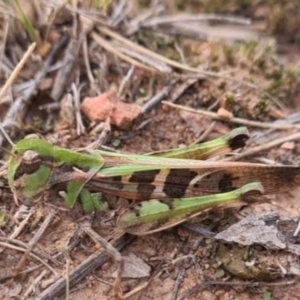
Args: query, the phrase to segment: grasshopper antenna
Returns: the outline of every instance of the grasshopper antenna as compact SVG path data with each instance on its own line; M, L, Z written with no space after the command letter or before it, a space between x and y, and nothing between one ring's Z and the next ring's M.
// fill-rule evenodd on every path
M16 157L15 153L12 152L5 148L6 147L0 146L0 149L5 152L9 154L11 156L12 156Z
M6 174L7 167L8 169L8 163L9 165L8 161L6 162L4 162L0 168L0 178L5 172ZM16 157L15 153L12 152L5 148L1 146L0 145L0 149L4 152L8 153L8 154L16 159L17 159L17 155Z
M16 146L15 145L3 127L1 123L0 124L0 131L1 131L3 135L12 147ZM0 145L0 149L4 152L8 153L9 155L14 157L16 158L15 154L7 149L1 146ZM0 175L2 174L3 170L5 170L7 167L7 163L5 163L0 169Z
M2 125L1 123L0 125L0 131L1 131L3 135L12 147L16 146L15 145L5 130ZM4 148L1 147L1 149L5 151Z

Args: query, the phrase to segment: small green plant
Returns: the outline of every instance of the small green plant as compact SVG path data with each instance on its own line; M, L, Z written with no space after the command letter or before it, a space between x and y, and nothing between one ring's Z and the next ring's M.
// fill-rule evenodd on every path
M34 27L32 23L26 15L23 10L20 4L19 0L14 0L13 3L13 4L18 15L26 31L32 40L38 43L39 43L39 39L37 35Z

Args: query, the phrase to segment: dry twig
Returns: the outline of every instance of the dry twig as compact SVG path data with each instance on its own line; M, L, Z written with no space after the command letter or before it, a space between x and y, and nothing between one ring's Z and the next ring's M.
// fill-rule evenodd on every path
M198 114L206 116L211 118L215 120L218 120L237 124L242 125L255 127L266 128L271 128L281 130L296 129L300 129L300 124L290 125L278 125L273 123L265 122L253 121L241 118L235 118L237 117L229 118L225 118L221 116L216 113L204 110L196 109L198 110L180 105L175 104L165 101L162 102L162 103L171 107Z
M52 211L50 211L46 218L37 232L28 244L27 249L23 256L16 267L15 270L16 273L20 272L21 268L22 269L29 254L33 249L41 237L44 233L46 229L47 229L53 218L55 213Z
M12 105L6 115L4 121L3 119L2 125L6 130L16 128L19 126L17 120L22 118L23 115L33 96L36 92L38 85L45 76L54 58L59 51L63 48L69 38L64 37L57 43L48 57L44 63L42 68L36 75L32 85L27 89L26 93L24 93L23 97L18 98ZM4 140L2 135L0 135L0 146L3 144Z
M36 45L36 43L32 43L23 56L23 57L16 67L15 68L10 76L3 87L2 88L0 92L0 103L4 94L7 90L12 84L16 78L19 74L21 70L24 66L30 56L34 50Z
M80 264L76 268L70 272L69 279L70 289L76 284L80 282L87 276L93 272L96 269L101 266L109 260L110 260L111 256L101 250L94 253ZM66 278L61 278L56 281L49 287L36 297L37 300L51 300L65 293L66 287ZM127 245L133 241L134 237L125 235L113 242L113 246L119 251Z

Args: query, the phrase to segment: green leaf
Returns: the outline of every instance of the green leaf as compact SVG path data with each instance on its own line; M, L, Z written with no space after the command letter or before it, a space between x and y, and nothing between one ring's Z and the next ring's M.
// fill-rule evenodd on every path
M272 299L272 295L271 292L267 291L265 293L264 291L263 298L265 300L271 300Z
M66 206L69 208L72 208L75 204L81 192L83 187L81 182L74 181L70 181L67 186L67 193L65 199Z
M104 204L101 199L101 194L97 193L91 193L86 189L84 188L81 193L80 196L84 211L89 212L91 212L99 210L103 211L106 210L107 206L107 205Z
M4 227L6 225L7 219L7 212L3 210L1 210L0 213L0 227Z

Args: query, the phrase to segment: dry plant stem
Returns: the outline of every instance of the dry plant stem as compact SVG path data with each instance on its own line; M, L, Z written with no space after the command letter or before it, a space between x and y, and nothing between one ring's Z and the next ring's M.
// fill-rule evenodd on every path
M83 45L82 43L83 49L83 54L85 66L86 68L87 76L89 80L91 88L94 91L95 95L96 95L101 93L99 88L98 87L95 82L95 79L92 73L92 71L90 65L88 51L88 46L86 34L83 39Z
M140 28L146 20L150 18L154 15L159 15L165 10L163 5L156 3L158 4L152 4L146 11L142 12L135 16L130 20L129 21L127 25L127 29L126 36L130 36L134 34L138 31L140 30Z
M4 19L4 28L3 33L2 44L0 50L0 72L2 69L3 56L4 52L6 43L8 34L9 23L8 20L8 16L5 16ZM2 98L0 96L0 103Z
M10 236L9 239L15 239L21 232L24 228L28 222L28 221L32 215L33 213L33 209L31 209L26 217L19 225L15 230ZM5 249L6 248L1 248L0 251L1 254Z
M143 114L148 113L153 109L159 105L169 94L169 93L173 87L173 86L171 83L170 85L165 87L154 96L148 101L144 104L142 108L142 112Z
M81 87L79 88L78 89L74 83L73 82L71 86L73 93L73 98L75 111L76 123L76 132L78 136L84 133L85 132L85 128L83 122L81 113L80 108L80 93Z
M23 220L22 221L12 234L10 236L11 239L16 238L21 232L24 228L28 222L28 221L33 214L34 213L34 209L32 207L31 209L28 213L25 219Z
M158 274L162 274L163 272L163 270L161 270L162 265L162 261L158 266L157 269L149 279L147 282L147 286L145 286L145 287L141 292L137 298L137 300L141 300L144 299L144 295L147 290L150 286L151 284L154 280L154 279L158 277Z
M186 228L191 231L203 236L206 238L214 238L214 237L217 233L210 231L202 227L189 222L185 222L182 226Z
M48 273L48 272L49 271L45 270L43 271L42 271L39 275L32 283L25 292L23 296L20 298L23 300L28 299L28 295L29 296L31 292L33 292L38 284Z
M183 269L181 270L180 270L178 274L176 279L175 284L172 290L172 295L171 300L176 300L177 298L180 286L182 283L184 279L186 271L187 270Z
M195 267L196 272L198 276L198 278L200 281L203 277L203 273L201 269L201 267L196 256L191 254L187 254L189 255L182 256L175 259L171 262L173 266L174 264L181 262L179 261L190 259L192 260Z
M170 96L169 95L170 101L175 103L184 93L185 91L199 81L201 80L198 78L185 78L184 82L179 84L179 86L175 86L179 80L178 79L173 79L171 83L174 85L174 90L173 88L172 92Z
M216 99L216 101L210 105L207 109L207 111L210 111L214 109L214 108L218 108L216 107L220 104L221 100L222 99Z
M166 24L180 22L190 22L211 21L219 21L236 24L246 25L250 25L251 23L251 19L249 19L242 17L232 16L213 14L188 14L186 15L179 15L172 16L174 15L169 15L154 17L145 22L141 25L149 27L156 26L163 24Z
M56 4L59 4L53 11L46 25L47 25L47 27L45 37L45 41L49 40L48 39L49 34L54 23L57 18L57 17L63 10L67 4L68 1L66 0L63 1Z
M100 244L112 257L118 266L117 275L114 284L114 296L118 299L123 299L123 295L121 283L122 283L122 275L124 267L124 261L119 251L103 238L92 229L89 224L85 224L82 226L82 230L96 243Z
M259 91L262 93L275 103L279 108L284 109L283 105L262 88L252 83L241 80L221 74L209 71L200 70L196 68L191 67L187 65L179 63L149 50L141 46L136 44L125 38L113 31L103 26L97 26L98 30L104 34L109 36L120 42L120 43L124 48L124 45L136 51L165 63L175 68L198 74L197 77L205 78L210 77L215 78L219 78L239 83ZM111 46L114 51L120 53L117 51ZM189 79L192 75L188 75ZM182 78L182 75L178 76Z
M63 59L62 66L58 72L55 79L50 95L56 101L60 100L64 92L68 82L70 78L78 57L78 54L80 46L80 42L78 38L77 30L78 28L77 13L72 13L73 19L72 36L70 40ZM72 3L75 5L76 1Z
M125 88L128 84L134 72L134 66L131 66L131 67L128 71L126 75L123 79L120 85L117 95L119 97L121 97L122 93L123 93Z
M29 254L33 249L45 231L48 227L53 218L55 213L52 211L50 211L46 218L37 232L28 244L27 249L23 256L19 262L15 269L15 273L18 273L23 267Z
M113 6L114 8L111 16L109 19L109 24L112 26L118 26L125 18L126 20L129 18L130 10L131 12L129 1L125 0L123 0L116 2L117 3Z
M65 252L66 260L66 277L65 275L66 279L66 294L65 299L67 300L69 299L70 289L69 275L70 271L70 258L67 252Z
M93 272L96 269L101 266L109 260L110 260L111 256L100 249L93 254L69 273L69 281L71 289L75 285L83 280L87 276ZM55 283L45 290L39 295L35 298L38 300L51 300L64 294L66 287L66 278L61 278L55 282ZM134 237L129 235L124 235L119 238L113 243L113 247L114 247L119 251L134 240Z
M13 142L7 133L4 128L1 124L0 122L0 130L2 134L4 137L13 148L14 144ZM3 151L7 151L5 150L3 149Z
M147 282L143 283L132 290L126 294L125 294L123 298L126 299L130 298L131 297L137 293L144 290L145 289L150 285L153 280L161 276L161 275L170 265L174 266L177 263L183 260L191 258L197 267L197 261L194 255L186 255L186 256L180 257L171 261L170 264L169 263L167 267L164 267L152 277ZM198 271L197 273L199 273Z
M150 282L156 278L158 278L163 272L164 271L159 271L151 280L144 283L143 283L132 290L126 294L124 295L123 299L126 300L124 299L129 299L134 295L139 292L143 291L145 289L149 286Z
M96 27L103 33L115 39L120 42L123 46L125 45L131 49L132 49L137 52L141 53L150 57L156 59L169 65L173 67L178 68L182 70L193 72L193 73L204 74L200 69L194 68L188 66L177 62L167 58L163 56L153 52L152 51L134 43L118 34L107 28L100 26Z
M108 42L104 39L98 34L94 32L92 32L91 35L98 44L102 47L109 52L110 52L116 56L117 57L121 59L138 68L140 68L150 72L154 73L158 72L156 70L144 65L122 53L121 52L116 50L116 47L112 46L111 43Z
M198 114L206 116L216 120L224 121L237 124L248 126L264 128L269 128L282 130L293 129L300 129L300 124L292 125L278 125L273 123L253 121L240 118L232 117L234 118L225 118L220 116L216 113L208 111L202 110L197 109L197 110L187 107L175 104L165 101L162 102L162 103L171 107Z
M102 125L101 128L101 132L97 140L94 142L88 145L85 149L88 150L96 150L102 147L102 145L106 143L107 140L110 135L111 131L110 118L107 118L106 121L98 125Z
M298 216L298 223L297 227L294 232L293 236L295 237L298 236L298 235L300 231L300 219Z
M280 138L277 139L265 144L254 147L248 150L231 157L227 158L226 158L222 161L230 161L239 160L243 158L257 154L263 151L265 151L271 149L280 145L286 142L291 141L300 140L300 132L297 132L286 137Z
M42 259L38 256L32 253L29 253L29 257L30 256L38 261L46 267L56 276L59 274L48 264ZM26 252L28 250L19 247L8 244L9 243L0 242L0 246L4 247L18 251L22 252Z
M177 41L175 44L175 48L179 54L180 56L180 58L183 64L187 64L187 62L184 52L182 48L178 43Z
M68 39L67 37L63 37L55 46L49 56L46 60L41 70L37 73L35 77L34 82L23 98L17 99L12 105L6 115L4 121L3 119L2 125L6 130L11 129L18 126L16 119L21 119L25 111L33 96L36 92L38 85L45 76L47 72L49 67L54 59L54 57L58 54L62 47L64 47ZM4 140L2 135L0 135L0 146L2 145Z
M145 65L147 65L153 68L161 73L168 74L172 73L172 69L166 64L162 62L155 60L146 56L142 54L126 48L121 46L118 46L118 49L124 54L129 56L130 57L142 62Z
M145 99L145 101L149 101L153 96L153 92L155 88L154 87L155 81L154 77L150 77L148 84L147 90L147 94L143 97L140 99Z
M58 72L55 79L51 93L51 97L56 101L58 101L62 96L69 80L75 64L77 60L79 47L79 42L75 38L71 38L68 46L66 50L65 51L65 56L63 60L62 66Z
M0 103L4 94L7 90L12 84L16 78L19 74L19 73L24 66L30 56L34 50L36 45L36 43L33 43L28 49L24 55L21 60L15 68L10 76L3 87L2 88L0 92Z
M21 241L20 240L3 237L0 237L0 242L6 243L8 245L13 245L27 249L27 244ZM53 263L57 265L61 265L61 263L56 260L49 255L45 253L40 250L39 251L33 250L32 249L31 253L46 260L50 260Z
M217 122L213 121L200 136L200 137L195 140L192 144L194 145L199 143L203 141L210 133L214 128L216 124L216 123Z

